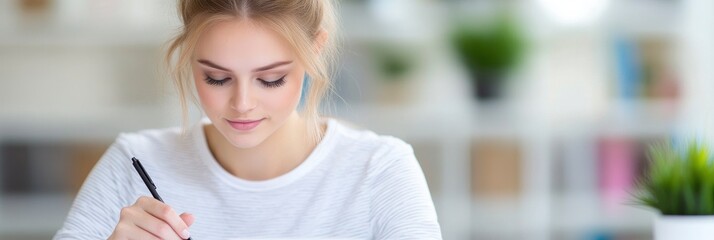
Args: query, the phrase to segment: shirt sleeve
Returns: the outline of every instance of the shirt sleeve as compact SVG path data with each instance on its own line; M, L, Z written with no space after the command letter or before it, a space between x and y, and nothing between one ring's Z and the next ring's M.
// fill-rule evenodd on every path
M106 239L110 236L118 222L120 209L129 204L124 196L129 196L130 182L129 173L132 168L126 134L122 134L117 139L108 149L93 168L80 189L75 199L62 228L57 231L53 239L57 240L64 239Z
M382 154L375 154L375 161L379 162L376 172L370 183L373 192L371 200L372 210L372 223L374 235L374 239L442 239L441 232L436 213L425 177L410 145L394 138L396 144L387 144L392 146Z

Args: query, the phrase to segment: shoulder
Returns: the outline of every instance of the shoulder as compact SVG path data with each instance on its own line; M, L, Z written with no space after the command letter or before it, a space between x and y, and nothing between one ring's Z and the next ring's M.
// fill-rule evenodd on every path
M382 135L348 122L331 118L332 124L335 128L341 145L346 146L351 146L360 150L371 152L381 156L392 154L413 153L411 145L399 138L389 135Z
M131 158L135 157L141 160L146 167L157 167L157 164L166 164L182 160L181 156L189 156L188 152L193 150L192 131L188 131L184 134L179 126L173 128L147 129L131 132L125 132L119 133L114 142L105 153L99 164L104 167L119 168L127 168L132 172ZM170 159L173 161L166 161L163 159Z
M168 128L146 129L133 132L121 132L116 139L114 144L120 149L128 155L139 156L154 152L171 152L176 150L185 149L186 145L190 144L191 132L184 133L179 127Z
M175 174L183 168L186 168L186 164L194 160L196 150L194 136L196 135L194 127L184 133L178 126L171 128L146 129L132 132L123 132L118 135L114 142L99 161L97 169L123 169L119 172L129 175L133 180L135 173L130 160L135 157L141 161L142 165L148 169L152 169L152 177L156 178L163 174Z
M338 137L338 152L354 156L359 154L359 158L366 160L372 170L390 165L400 160L414 158L414 154L412 146L408 143L401 139L390 135L382 135L347 122L333 119L331 124L335 126Z

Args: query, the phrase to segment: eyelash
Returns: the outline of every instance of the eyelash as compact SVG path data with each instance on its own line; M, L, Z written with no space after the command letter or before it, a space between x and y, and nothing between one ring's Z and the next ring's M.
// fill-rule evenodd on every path
M288 75L283 76L277 80L270 82L262 80L263 79L258 79L264 86L270 88L274 88L281 87L285 82L285 77ZM207 75L205 81L210 85L221 86L230 80L227 78L220 80L213 79L208 76Z

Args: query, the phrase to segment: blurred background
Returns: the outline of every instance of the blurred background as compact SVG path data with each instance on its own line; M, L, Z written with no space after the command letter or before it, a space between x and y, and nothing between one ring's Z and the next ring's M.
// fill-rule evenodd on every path
M707 138L714 137L711 112L714 99L714 0L341 0L339 6L342 27L343 49L335 82L335 94L326 101L325 115L341 118L383 134L394 135L412 144L424 171L434 199L445 239L650 239L655 211L631 205L637 177L647 168L646 151L649 144L675 138ZM162 48L179 26L173 0L0 0L0 239L49 239L62 224L74 196L93 165L120 132L180 125L180 109L171 85L160 69ZM193 109L193 120L201 113Z

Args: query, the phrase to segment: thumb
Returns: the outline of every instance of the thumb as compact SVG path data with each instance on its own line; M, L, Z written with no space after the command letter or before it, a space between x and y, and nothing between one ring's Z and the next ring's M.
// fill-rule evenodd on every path
M180 218L183 220L186 225L190 227L194 222L195 219L193 215L189 213L182 213L181 215L180 213Z

